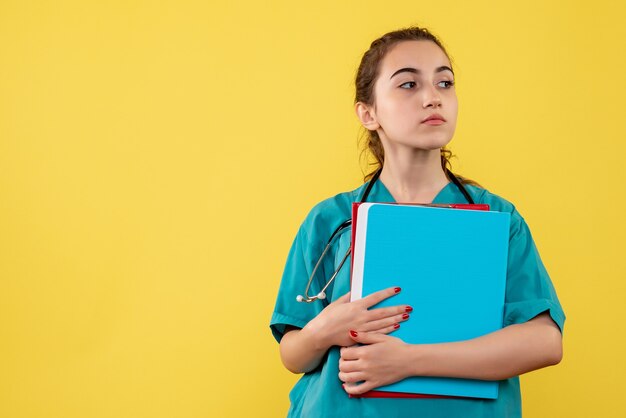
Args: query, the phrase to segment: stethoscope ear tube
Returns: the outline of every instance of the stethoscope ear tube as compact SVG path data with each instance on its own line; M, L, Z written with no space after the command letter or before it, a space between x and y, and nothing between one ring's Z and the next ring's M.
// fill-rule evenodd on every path
M359 203L365 203L367 199L373 187L373 186L380 176L382 172L382 167L376 171L370 180L370 181L363 194L363 195L359 201Z
M451 171L446 168L446 173L448 177L458 188L470 204L475 204L472 198L467 191L462 185L458 179Z

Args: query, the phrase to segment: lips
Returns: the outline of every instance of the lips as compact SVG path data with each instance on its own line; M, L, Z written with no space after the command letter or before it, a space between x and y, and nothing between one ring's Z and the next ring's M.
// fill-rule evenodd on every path
M423 119L421 123L425 123L430 122L429 124L434 124L437 122L442 123L446 121L441 115L437 114L433 114L427 117L428 118Z
M445 123L443 120L439 119L433 119L423 122L422 124L434 126L438 126L443 124Z

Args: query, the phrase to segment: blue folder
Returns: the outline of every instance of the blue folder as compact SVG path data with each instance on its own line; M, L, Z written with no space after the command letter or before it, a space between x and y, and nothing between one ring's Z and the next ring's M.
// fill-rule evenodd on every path
M352 300L357 300L376 291L393 286L401 286L401 293L380 303L376 307L407 304L413 307L410 318L391 334L408 343L425 344L460 341L482 336L502 328L507 266L510 214L494 211L469 210L393 204L365 203L359 205L353 245L352 288ZM375 389L379 391L494 399L498 396L498 381L435 377L411 377L396 383Z

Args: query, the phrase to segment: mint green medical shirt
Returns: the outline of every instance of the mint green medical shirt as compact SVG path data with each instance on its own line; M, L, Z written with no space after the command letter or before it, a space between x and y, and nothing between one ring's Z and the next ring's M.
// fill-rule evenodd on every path
M499 381L499 397L494 400L470 399L407 399L349 398L338 377L339 347L331 347L316 370L303 375L289 394L291 405L287 417L402 417L455 418L521 417L521 402L519 377ZM327 291L327 300L310 303L296 302L296 296L303 293L311 273L330 236L337 226L351 217L351 204L359 199L366 186L364 185L353 191L343 193L322 201L313 208L300 226L288 256L270 325L274 337L279 343L287 325L302 328L328 304L349 291L349 259ZM476 203L486 203L493 210L511 213L507 277L503 326L525 322L547 311L562 331L565 316L549 276L541 260L526 222L510 202L482 188L466 185L467 190ZM350 245L350 228L342 232L314 278L309 294L314 295L324 286ZM457 186L450 182L436 196L432 203L468 203ZM368 202L391 202L395 201L380 179L373 186Z

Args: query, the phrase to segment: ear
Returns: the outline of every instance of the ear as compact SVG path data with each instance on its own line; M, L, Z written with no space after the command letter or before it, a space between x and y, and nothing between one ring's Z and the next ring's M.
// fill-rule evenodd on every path
M357 116L364 127L370 131L374 131L380 128L380 126L376 120L376 116L373 107L370 106L361 102L357 102L355 105L355 109Z

